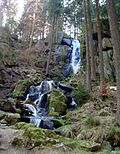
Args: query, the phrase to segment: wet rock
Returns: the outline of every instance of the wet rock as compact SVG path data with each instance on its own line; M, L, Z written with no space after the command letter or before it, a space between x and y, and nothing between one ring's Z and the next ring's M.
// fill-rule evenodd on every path
M40 123L40 126L41 128L53 130L54 129L53 124L53 122L48 118L43 118Z
M71 86L69 86L59 83L58 86L61 90L65 91L65 93L70 93L75 89Z
M49 103L49 115L51 115L51 112L56 112L60 115L64 114L66 112L67 106L67 99L65 95L63 93L56 89L53 89L50 96Z

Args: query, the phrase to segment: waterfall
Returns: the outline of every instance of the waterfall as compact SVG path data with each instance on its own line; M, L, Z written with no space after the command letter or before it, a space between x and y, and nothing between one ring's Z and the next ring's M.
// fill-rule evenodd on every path
M72 54L70 62L70 66L71 65L73 69L73 73L76 74L80 68L80 44L78 40L74 40L74 38L72 42L72 46L73 50L72 48Z
M52 81L43 81L39 84L41 85L35 86L30 86L29 91L30 92L26 95L26 99L27 100L23 101L27 103L27 101L29 98L32 102L32 104L25 104L23 105L24 107L31 115L29 118L31 123L33 123L37 126L36 127L44 126L42 125L48 125L48 127L49 129L53 129L53 124L47 116L46 118L47 114L47 94L51 91L55 84L54 81L50 80ZM50 127L51 125L51 128Z
M25 109L25 113L27 113L23 115L28 117L23 117L23 119L26 118L28 119L30 123L32 123L36 125L36 127L40 127L50 129L54 129L54 124L52 120L53 120L52 118L48 117L48 101L47 99L51 92L52 88L56 88L63 92L66 95L72 92L74 88L70 86L65 85L59 82L51 80L52 81L43 81L37 86L30 86L29 91L28 89L28 94L26 95L26 99L23 106ZM69 97L68 100L68 108L75 108L77 105L73 98L71 97ZM27 103L29 102L30 104ZM31 101L28 101L29 100Z
M68 77L69 75L74 74L75 74L79 71L80 67L81 58L80 57L80 44L79 40L78 40L71 38L63 38L61 44L63 45L67 45L68 47L68 52L69 64L65 65L63 69L63 72L64 76Z
M54 83L52 79L51 81L42 81L39 87L40 87L41 94L43 94L51 91L52 88Z

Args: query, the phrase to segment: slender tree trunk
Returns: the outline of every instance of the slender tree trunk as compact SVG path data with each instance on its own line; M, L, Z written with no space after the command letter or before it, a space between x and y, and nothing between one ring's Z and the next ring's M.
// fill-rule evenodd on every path
M89 48L91 56L91 79L94 80L95 80L96 76L95 61L94 48L92 34L93 25L92 27L91 17L90 4L90 0L87 0L87 15L88 23L89 37Z
M86 1L84 0L84 10L85 22L86 34L85 38L86 36L86 54L87 68L86 82L87 87L88 91L91 91L91 68L90 59L89 46L88 32L88 26L87 19L86 6Z
M96 11L97 25L98 39L98 45L99 55L100 67L100 71L99 69L100 73L100 91L101 95L105 94L106 92L105 91L106 87L105 86L104 71L104 64L103 57L102 42L101 27L100 19L99 14L99 0L96 0Z
M36 16L38 8L38 0L36 0L35 9L35 15L33 21L31 33L30 37L29 50L30 51L32 46L32 42L35 29L36 20Z
M107 10L110 24L110 28L112 37L112 41L115 54L115 60L116 74L117 90L117 118L119 121L120 123L120 33L118 29L118 23L116 13L115 7L115 3L114 0L106 0L107 6Z
M48 75L49 71L49 67L50 63L52 50L53 48L54 34L54 28L55 18L53 17L51 28L51 35L49 45L49 49L50 49L48 53L47 63L46 70L46 75Z

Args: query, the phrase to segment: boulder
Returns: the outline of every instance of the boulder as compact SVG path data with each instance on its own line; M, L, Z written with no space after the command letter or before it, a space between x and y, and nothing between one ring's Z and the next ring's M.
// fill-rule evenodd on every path
M3 120L6 121L7 124L15 124L19 121L20 117L20 114L16 113L10 113L8 112L0 111L0 120L3 121Z
M67 99L65 95L63 93L56 89L53 89L50 96L49 101L49 115L53 115L50 113L55 112L56 112L60 115L64 114L66 112L67 106Z
M13 97L17 97L25 93L25 92L29 86L33 84L33 81L29 80L30 79L26 79L24 80L20 80L16 82L15 87L12 94L13 94Z

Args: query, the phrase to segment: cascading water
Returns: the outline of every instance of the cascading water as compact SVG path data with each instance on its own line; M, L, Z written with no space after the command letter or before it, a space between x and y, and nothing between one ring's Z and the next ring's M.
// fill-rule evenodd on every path
M38 86L32 86L29 88L29 92L26 96L26 100L23 102L26 103L22 106L27 110L24 110L30 114L28 114L29 122L36 124L36 127L40 127L50 129L54 129L54 124L52 120L54 119L48 117L48 105L47 98L50 93L52 89L52 88L56 88L62 91L64 91L65 94L72 92L73 88L74 87L64 85L59 82L49 81L42 81L40 85ZM73 98L70 97L69 101L67 102L69 103L68 107L73 108L77 106L77 105ZM26 104L29 99L31 100L31 104Z
M78 40L71 38L72 39L68 38L63 38L61 43L62 45L66 45L70 48L68 48L68 52L69 64L66 65L63 69L63 73L65 76L66 77L67 77L72 74L75 74L79 71L80 67L81 58L80 57L80 44L79 40Z
M72 57L71 55L70 65L71 65L73 69L73 73L76 74L80 68L80 44L78 40L73 40L72 43L72 49L73 47L72 52Z

